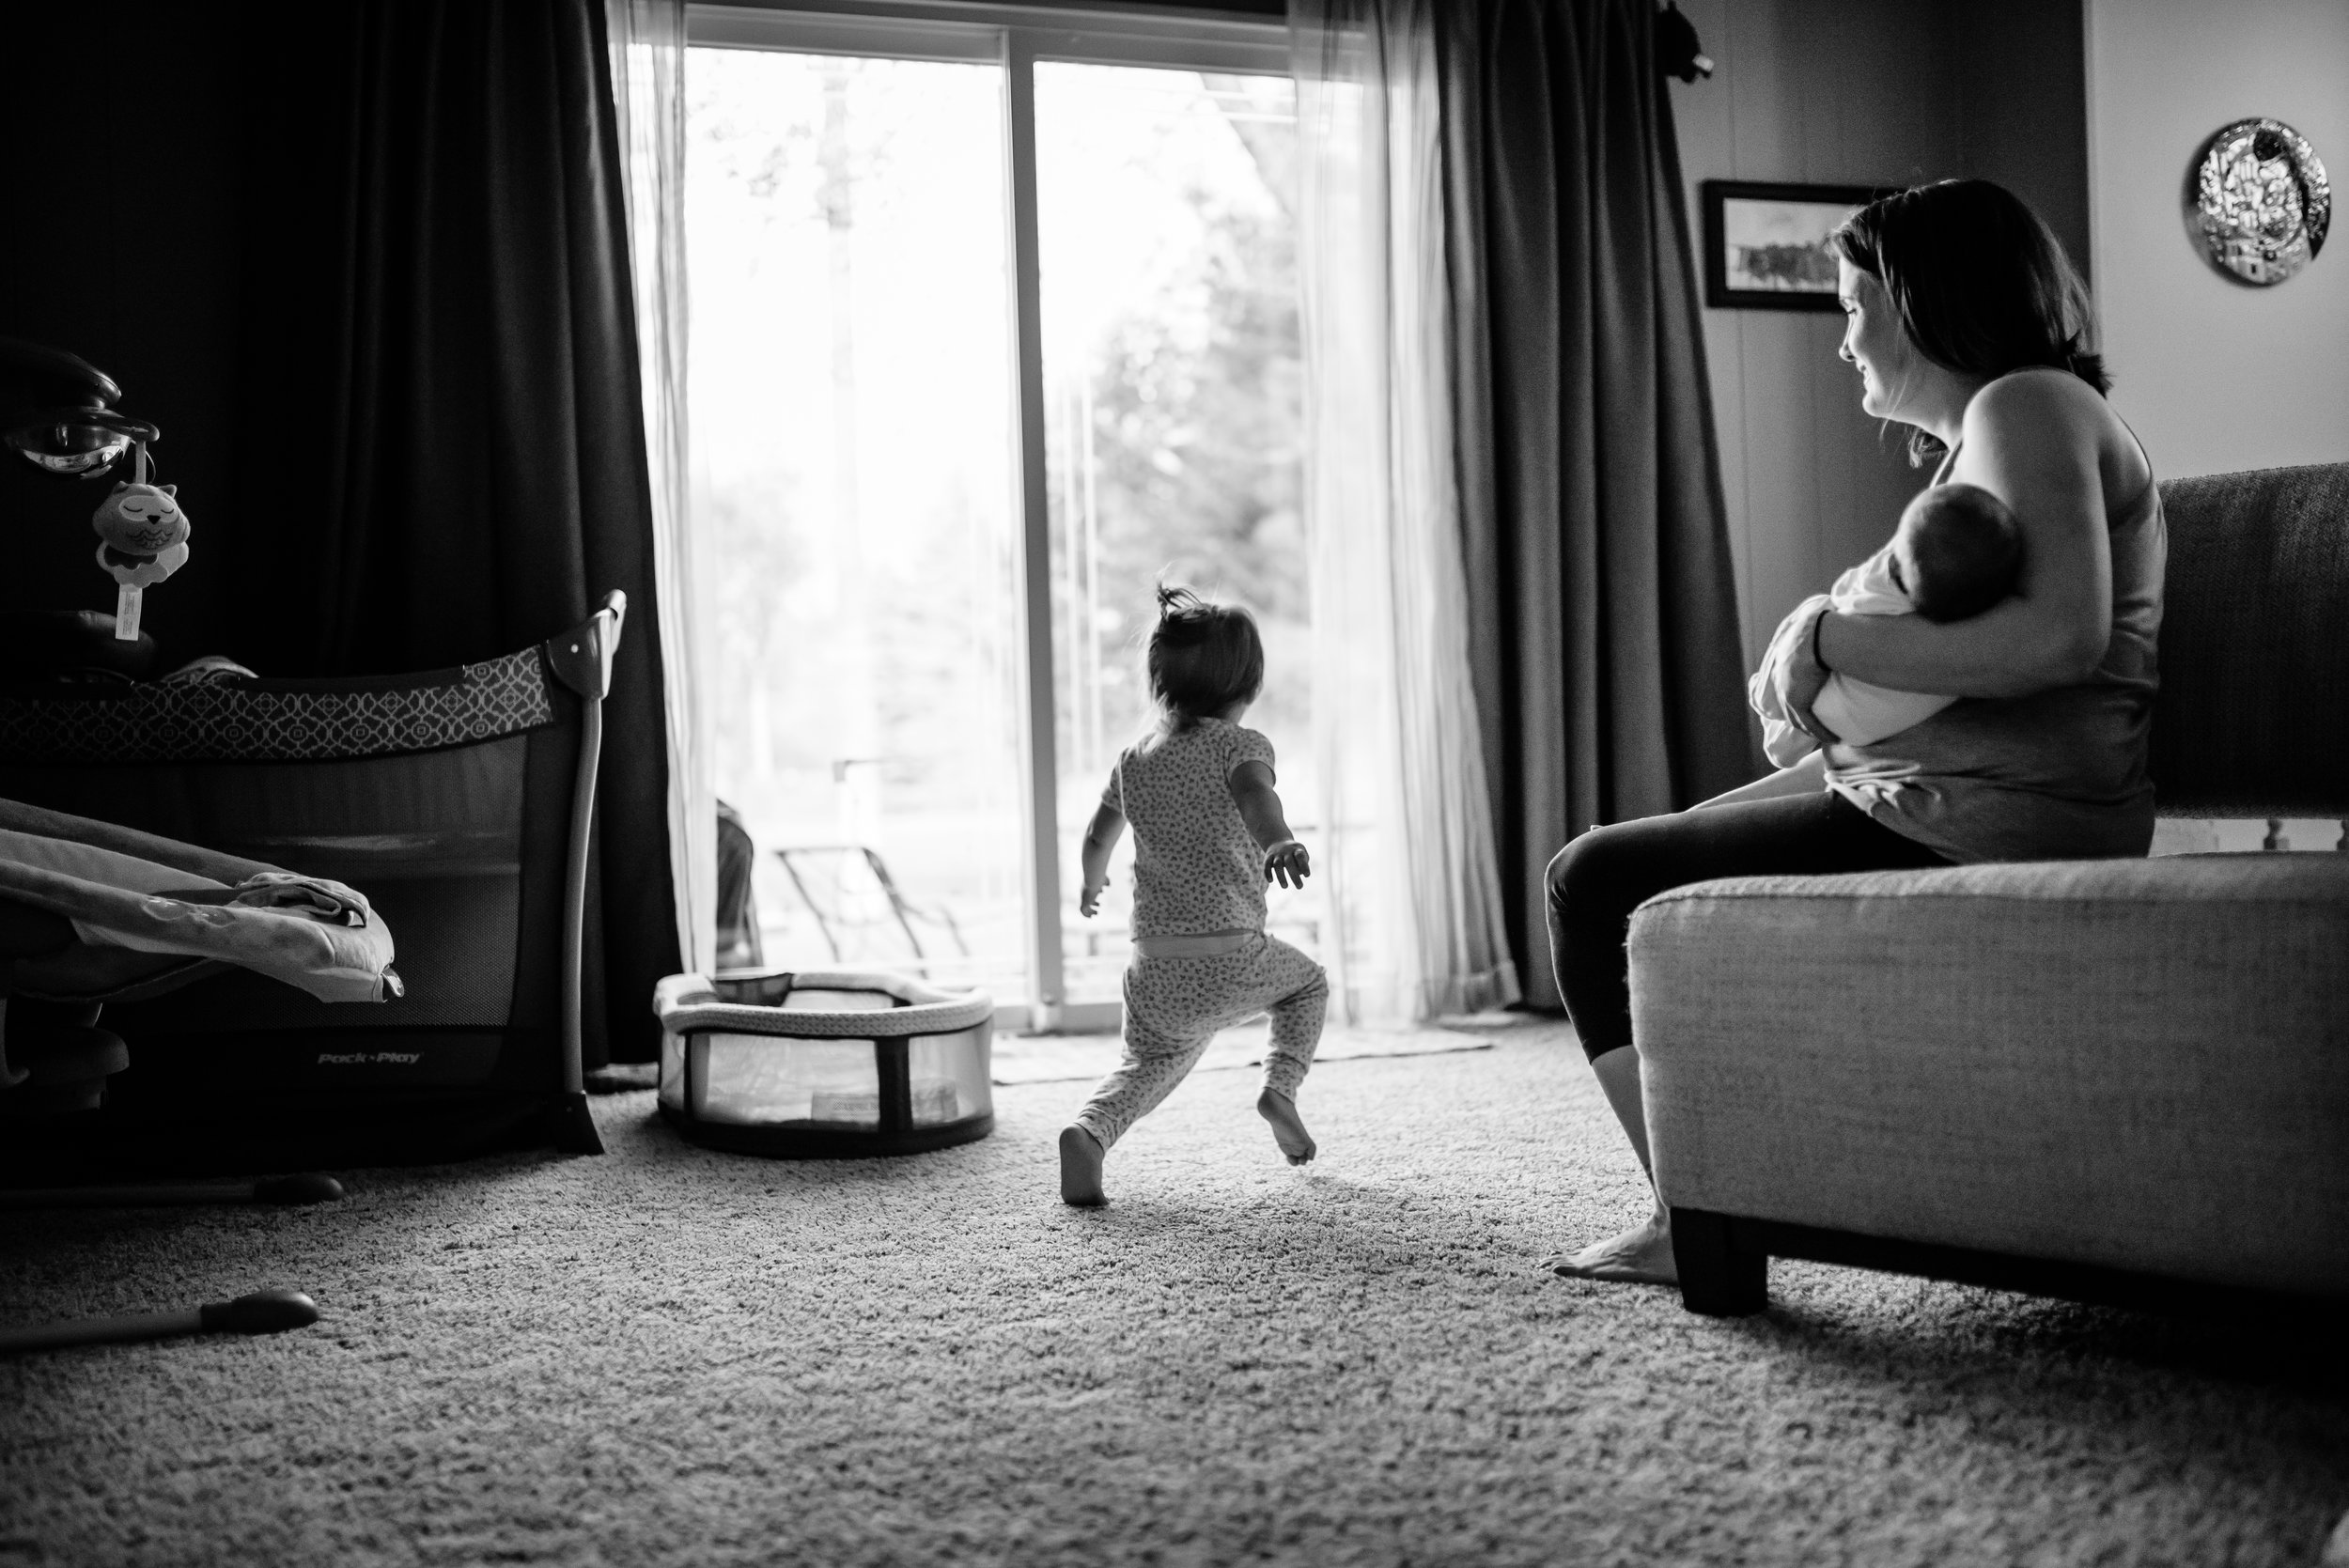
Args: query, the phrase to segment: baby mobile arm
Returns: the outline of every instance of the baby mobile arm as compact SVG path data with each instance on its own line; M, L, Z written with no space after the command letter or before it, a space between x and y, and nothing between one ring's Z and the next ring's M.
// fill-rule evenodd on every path
M121 390L112 379L77 355L48 346L0 336L0 443L54 479L83 480L103 477L123 457L135 453L135 481L117 485L93 520L101 541L98 559L118 584L117 640L138 642L137 619L144 587L163 580L186 559L187 522L169 488L150 485L148 446L160 433L154 425L118 411Z

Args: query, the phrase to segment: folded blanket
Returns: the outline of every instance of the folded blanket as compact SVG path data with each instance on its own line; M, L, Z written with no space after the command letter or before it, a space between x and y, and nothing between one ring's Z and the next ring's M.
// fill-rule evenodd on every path
M1783 618L1748 685L1750 705L1763 723L1766 753L1775 767L1787 768L1819 747L1819 739L1784 707L1778 691L1781 666L1802 650L1801 644L1810 634L1813 613L1822 605L1833 607L1829 595L1812 595L1806 598Z
M378 1001L400 994L391 934L362 893L339 884L123 828L0 800L0 897L63 916L86 947L237 965L297 986L324 1001ZM71 952L54 957L21 960L14 966L17 986L41 994L101 997L158 973L154 964L108 964L101 955Z

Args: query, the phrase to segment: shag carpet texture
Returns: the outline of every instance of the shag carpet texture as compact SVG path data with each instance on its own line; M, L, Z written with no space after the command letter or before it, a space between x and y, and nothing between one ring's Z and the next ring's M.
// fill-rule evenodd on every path
M1198 1072L1112 1154L1108 1209L1080 1213L1056 1201L1054 1138L1086 1090L1069 1081L998 1088L999 1131L980 1144L896 1161L792 1164L699 1151L659 1122L646 1091L599 1099L607 1157L509 1156L453 1166L341 1172L350 1196L323 1207L0 1213L0 1326L216 1300L272 1284L312 1293L323 1321L273 1338L207 1337L0 1358L0 1568L210 1563L932 1565L2314 1564L2349 1498L2349 1385L2337 1346L1814 1265L1776 1265L1768 1314L1733 1323L1688 1315L1671 1291L1558 1281L1536 1260L1628 1222L1644 1188L1568 1033L1548 1024L1495 1033L1491 1049L1325 1063L1299 1098L1323 1157L1304 1174L1280 1161L1242 1070Z

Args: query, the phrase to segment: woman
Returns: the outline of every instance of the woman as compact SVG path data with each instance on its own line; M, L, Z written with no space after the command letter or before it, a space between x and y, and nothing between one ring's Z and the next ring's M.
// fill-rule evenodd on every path
M2016 594L1969 620L1833 613L1824 595L1801 605L1780 630L1766 667L1786 710L1824 743L1799 763L1682 813L1595 829L1572 842L1548 867L1548 926L1561 989L1600 1083L1644 1168L1649 1163L1637 1053L1631 1043L1625 943L1631 910L1664 889L1720 877L1847 872L1998 861L2143 855L2152 838L2153 802L2145 765L2166 544L2157 491L2146 455L2102 396L2108 382L2088 341L2086 293L2046 225L2002 187L1974 180L1940 182L1882 198L1853 216L1833 235L1846 329L1839 354L1859 371L1866 412L1912 426L1912 461L1940 454L1935 482L1966 481L1994 492L2018 515L2025 552ZM1868 746L1839 745L1809 710L1831 671L1890 688L1961 698L1909 729ZM1659 1196L1651 1218L1620 1235L1547 1263L1560 1274L1668 1283L1676 1281L1667 1213Z

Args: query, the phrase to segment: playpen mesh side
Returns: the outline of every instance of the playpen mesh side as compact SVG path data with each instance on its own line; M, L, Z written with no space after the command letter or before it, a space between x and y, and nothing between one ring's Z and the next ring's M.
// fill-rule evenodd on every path
M140 1008L174 1033L225 1026L271 1029L330 1025L336 1028L505 1027L512 1013L521 923L528 737L514 737L440 752L292 767L246 763L155 768L148 789L126 791L121 778L81 769L76 794L106 800L108 818L204 845L361 888L379 909L397 946L395 966L408 982L405 997L363 1009L330 1006L260 976L235 970Z

